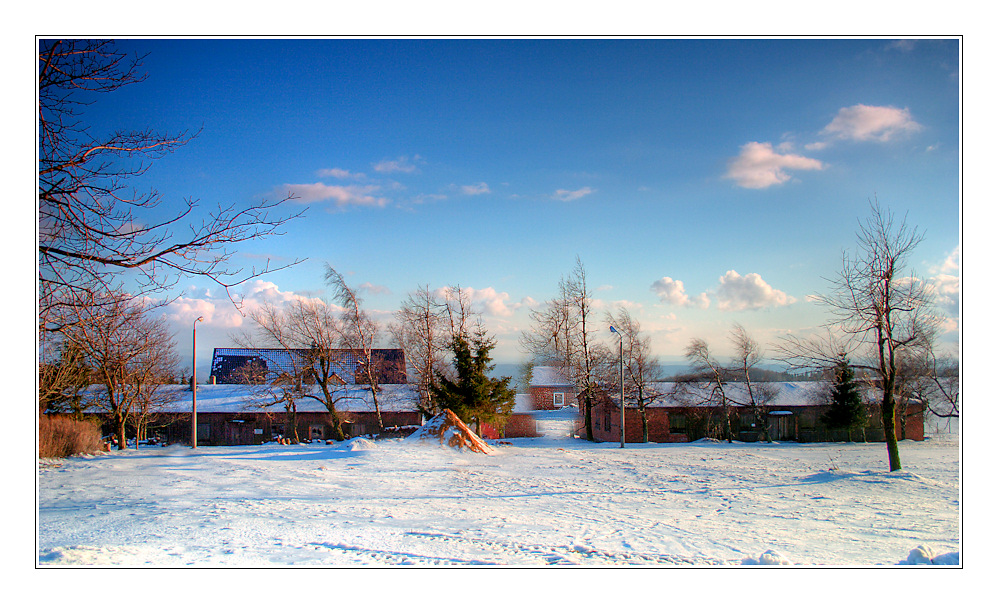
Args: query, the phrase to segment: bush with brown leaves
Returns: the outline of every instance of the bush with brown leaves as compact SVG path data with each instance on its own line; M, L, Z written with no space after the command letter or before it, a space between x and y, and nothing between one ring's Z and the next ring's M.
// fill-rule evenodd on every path
M102 450L102 445L100 429L96 424L88 421L81 421L63 416L52 416L44 415L39 418L38 434L39 458L62 458L81 453L94 453Z

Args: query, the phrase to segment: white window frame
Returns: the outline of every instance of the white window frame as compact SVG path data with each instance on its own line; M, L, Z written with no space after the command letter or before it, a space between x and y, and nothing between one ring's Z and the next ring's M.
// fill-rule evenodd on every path
M565 400L565 394L562 392L553 392L553 407L564 407L565 405L564 398Z

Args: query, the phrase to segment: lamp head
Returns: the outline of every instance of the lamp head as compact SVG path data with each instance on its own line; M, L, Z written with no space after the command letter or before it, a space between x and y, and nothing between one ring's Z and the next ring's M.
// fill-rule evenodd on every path
M610 331L613 333L620 333L612 326L610 326Z

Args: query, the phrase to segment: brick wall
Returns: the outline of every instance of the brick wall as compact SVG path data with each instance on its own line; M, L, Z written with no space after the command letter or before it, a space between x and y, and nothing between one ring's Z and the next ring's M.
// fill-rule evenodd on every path
M576 395L572 386L531 386L530 391L533 405L535 410L553 410L563 408L554 406L554 393L560 393L563 395L564 406L568 406L575 402Z

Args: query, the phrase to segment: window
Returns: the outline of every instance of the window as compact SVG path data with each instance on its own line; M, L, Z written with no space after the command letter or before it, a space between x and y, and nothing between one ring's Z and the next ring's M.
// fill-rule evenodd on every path
M310 426L310 439L320 439L324 438L323 429L322 425L314 424Z
M686 416L679 413L668 413L670 432L678 434L685 433L686 429Z
M553 395L553 407L563 407L565 403L564 402L564 393L559 392L555 392Z

